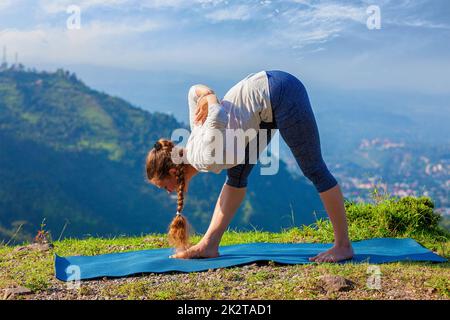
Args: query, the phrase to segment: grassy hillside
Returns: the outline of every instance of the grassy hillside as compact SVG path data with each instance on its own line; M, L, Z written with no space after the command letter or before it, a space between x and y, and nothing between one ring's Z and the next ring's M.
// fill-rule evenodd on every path
M30 240L44 218L54 238L58 239L63 229L63 236L74 237L83 237L87 235L104 236L119 234L137 235L150 232L165 232L176 208L176 201L164 192L146 183L144 169L145 155L159 137L170 138L173 129L188 128L172 116L157 112L151 113L136 107L123 100L89 88L73 74L62 70L55 72L12 70L0 71L0 240L7 240L20 228L16 240ZM259 165L255 167L249 182L249 191L239 214L239 218L234 221L234 227L247 228L254 226L270 231L275 231L291 225L291 211L295 212L298 223L310 223L314 220L313 211L322 209L319 197L312 186L304 179L294 180L286 170L285 164L281 162L278 174L271 176L262 176L257 173ZM185 211L198 232L206 230L209 218L225 179L226 171L218 175L211 173L198 175L193 181L186 196ZM265 195L270 192L270 199Z
M118 279L102 279L82 282L80 289L69 289L66 284L55 279L53 267L53 253L64 256L73 255L93 255L115 252L167 247L166 235L160 234L151 234L146 236L134 237L70 239L54 242L54 248L44 252L38 252L22 247L0 247L0 290L23 285L32 291L28 294L13 297L17 299L390 299L450 299L450 262L440 264L403 262L379 265L381 273L381 289L368 289L368 264L317 264L286 266L269 262L196 273L149 274ZM450 235L438 226L439 216L433 212L433 204L429 198L406 198L402 199L384 198L373 204L358 204L347 202L350 236L353 241L376 237L412 237L428 248L446 258L450 259ZM223 237L221 245L256 242L331 242L333 235L329 220L318 220L314 225L287 229L280 233L273 233L256 231L243 233L230 230ZM331 291L326 289L322 279L323 275L339 275L353 282L353 288L348 291ZM201 237L197 235L193 239L196 243Z

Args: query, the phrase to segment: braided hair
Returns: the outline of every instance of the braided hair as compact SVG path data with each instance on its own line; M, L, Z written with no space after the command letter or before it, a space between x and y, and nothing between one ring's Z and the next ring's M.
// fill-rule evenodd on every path
M183 150L181 147L178 151L173 142L165 139L159 139L155 144L153 148L148 152L146 160L146 173L148 181L154 178L162 180L169 176L169 169L176 168L176 178L178 186L177 195L177 211L175 216L169 226L168 231L168 236L169 244L179 250L186 250L190 245L189 239L190 227L186 217L181 214L184 206L185 171L185 166L182 162L175 164L172 158L173 155L183 157Z

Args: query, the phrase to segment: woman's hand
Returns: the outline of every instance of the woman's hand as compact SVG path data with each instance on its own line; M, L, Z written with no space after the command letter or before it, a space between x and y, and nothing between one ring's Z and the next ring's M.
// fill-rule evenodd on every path
M197 106L195 112L195 118L194 120L195 124L200 125L206 120L208 113L208 102L205 95L203 96L201 96L197 101Z
M208 105L211 104L218 103L217 97L214 94L210 93L205 95L204 95L198 99L197 103L197 107L195 111L195 116L194 123L198 125L202 125L206 119L208 115Z
M206 95L210 93L214 94L214 91L206 85L199 84L195 86L195 94L199 97Z

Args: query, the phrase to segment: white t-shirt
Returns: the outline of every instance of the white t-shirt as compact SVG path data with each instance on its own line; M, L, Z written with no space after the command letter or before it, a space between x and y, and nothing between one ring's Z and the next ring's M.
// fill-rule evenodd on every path
M189 163L199 171L204 172L213 172L218 174L221 170L231 168L243 162L243 159L239 160L235 153L240 152L245 155L245 150L227 148L227 129L241 129L245 131L249 129L254 129L257 134L261 121L268 122L272 122L272 108L271 108L269 87L267 75L265 71L250 74L240 81L229 90L219 104L208 105L208 117L202 125L194 125L196 104L198 98L195 92L196 85L191 87L188 94L188 101L189 107L191 132L186 147L187 152L186 157ZM223 149L219 151L223 153L222 157L223 161L215 162L214 159L215 151L208 147L214 139L218 132L221 132L223 139ZM260 153L267 145L262 139L260 149ZM250 135L246 144L249 143L257 137Z

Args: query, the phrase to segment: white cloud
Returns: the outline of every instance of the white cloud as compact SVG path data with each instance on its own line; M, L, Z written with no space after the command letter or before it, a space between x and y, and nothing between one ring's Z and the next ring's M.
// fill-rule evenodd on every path
M197 73L214 71L223 75L267 68L285 69L304 74L318 81L322 79L332 86L347 85L351 87L418 88L431 91L448 91L442 83L448 83L448 76L432 77L449 64L440 55L430 60L427 53L436 41L434 29L445 29L445 25L429 20L414 18L411 12L394 14L403 7L397 5L390 11L382 8L383 23L387 23L389 17L398 17L399 26L406 26L431 29L427 36L403 34L397 30L389 33L372 33L366 29L366 3L340 5L335 1L299 1L284 2L252 1L242 4L233 1L209 0L184 1L178 0L100 0L58 1L40 0L49 16L65 10L67 5L77 1L82 7L90 9L89 20L82 17L82 30L65 30L65 19L57 16L52 20L44 16L45 25L33 26L20 30L14 29L0 30L0 45L7 44L9 52L18 51L25 65L34 66L37 62L63 66L73 64L85 64L147 70L157 69L178 70ZM94 9L105 6L117 8L108 12L109 20L99 20ZM243 32L229 33L227 21L241 21ZM410 77L415 65L424 77ZM415 52L410 60L405 59L405 52ZM345 48L341 45L340 38L345 40ZM389 7L388 0L382 3ZM440 54L446 53L444 47ZM407 0L406 5L413 6ZM363 48L368 44L372 48Z
M12 50L18 51L28 64L34 65L33 61L38 61L42 63L55 63L64 64L91 63L101 65L118 65L126 62L121 59L129 54L124 46L124 42L132 37L141 35L142 33L153 32L166 26L166 22L162 21L148 20L143 20L139 21L128 19L114 22L94 21L88 24L82 24L81 29L77 30L70 30L63 28L44 26L40 26L30 30L7 29L0 32L0 42ZM135 56L136 52L133 51L129 56ZM145 62L140 60L141 63Z
M69 30L61 28L41 26L35 29L25 30L10 29L0 34L0 43L5 44L9 51L18 51L21 57L21 62L28 66L35 66L36 62L55 65L87 64L101 66L123 67L142 70L149 69L196 71L210 69L218 71L220 66L225 70L230 70L234 68L242 68L242 64L251 65L257 60L263 60L262 53L258 56L253 53L255 43L240 44L232 39L223 39L219 42L211 43L207 38L203 41L191 42L187 39L175 39L173 34L161 41L159 34L153 31L165 27L164 23L156 24L151 20L135 21L131 25L128 20L116 23L103 22L97 21L84 26L79 30ZM234 48L231 52L220 48ZM146 31L145 38L140 36Z
M239 5L237 6L232 6L232 7L215 10L205 15L208 20L215 22L221 22L225 21L234 20L244 21L250 19L252 12L252 8L246 5Z
M138 2L142 7L147 8L157 9L158 8L183 8L195 5L194 1L178 0L142 0Z
M12 6L13 2L12 0L1 0L0 3L0 10L5 10Z
M366 7L364 6L339 5L334 3L323 3L316 5L312 6L311 15L312 18L317 21L321 20L330 21L346 21L350 20L362 23L365 23L366 19Z
M449 30L450 28L450 24L436 23L420 19L413 19L415 18L410 19L406 18L407 19L395 20L389 20L385 21L385 23L398 26L407 27L425 28L434 29L444 29Z
M159 30L166 26L166 22L151 20L150 19L138 21L129 19L127 20L122 20L114 22L94 21L86 26L82 26L81 34L93 39L98 39L105 36L110 36L129 35L142 33ZM76 37L78 31L72 32Z
M70 5L77 5L83 10L96 7L114 7L126 4L131 1L127 0L79 0L75 1L71 0L60 0L56 1L52 0L39 0L38 6L46 13L53 14L63 12L65 12Z
M279 16L275 16L271 22L270 36L268 42L274 46L283 47L287 46L297 49L301 49L307 46L321 45L339 36L343 33L350 30L355 26L360 26L364 31L366 19L366 7L362 6L340 5L341 4L321 2L316 4L312 4L303 0L300 4L306 4L306 6L295 6L289 9L279 13Z
M98 8L113 8L122 9L126 8L149 9L159 9L170 8L177 9L194 8L198 6L205 7L217 6L223 2L222 0L143 0L76 0L78 1L70 0L39 0L39 7L45 12L51 14L65 12L67 7L71 5L78 5L83 10Z

